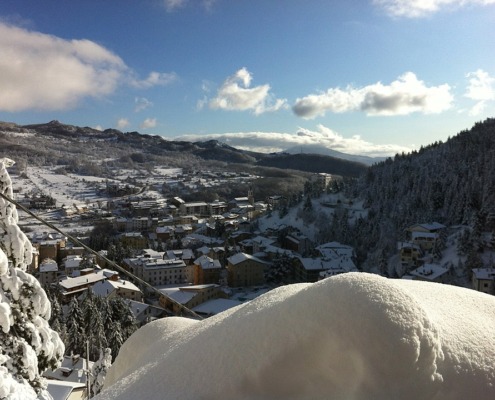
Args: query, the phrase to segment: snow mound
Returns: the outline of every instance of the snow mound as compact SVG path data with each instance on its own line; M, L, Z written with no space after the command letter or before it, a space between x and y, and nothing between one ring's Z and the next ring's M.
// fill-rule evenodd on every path
M252 301L200 322L179 318L168 318L156 321L140 329L124 344L106 379L106 389L96 398L100 400L115 399L310 399L380 399L495 399L495 298L472 290L431 283L388 279L365 273L350 273L329 278L314 284L288 285L272 291Z

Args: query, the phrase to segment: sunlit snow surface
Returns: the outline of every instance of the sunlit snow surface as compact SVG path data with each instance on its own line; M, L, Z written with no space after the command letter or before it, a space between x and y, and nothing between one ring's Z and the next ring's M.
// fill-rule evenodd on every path
M418 281L392 280L364 273L348 273L315 283L284 286L247 303L206 320L199 322L181 318L170 318L159 320L140 329L126 342L107 376L106 388L97 399L269 399L415 399L491 399L495 399L495 298L472 290Z

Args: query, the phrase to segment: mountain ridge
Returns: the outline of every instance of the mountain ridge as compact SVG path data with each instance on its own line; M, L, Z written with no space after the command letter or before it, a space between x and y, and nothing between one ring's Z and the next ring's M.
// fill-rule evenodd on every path
M259 166L271 166L282 169L291 169L309 172L322 172L354 177L364 172L366 168L365 163L352 163L345 159L328 155L308 155L287 157L282 154L268 154L238 149L222 142L215 140L198 141L194 142L175 140L170 140L158 135L143 134L135 131L125 132L115 129L106 129L102 131L94 128L76 126L62 123L56 120L46 123L23 125L10 122L0 122L0 139L0 143L5 150L15 150L16 154L26 155L30 152L41 156L53 147L58 147L54 142L66 143L63 147L67 153L71 151L71 147L68 142L74 147L81 147L77 143L87 143L89 148L91 143L99 143L100 149L95 148L93 152L87 153L88 149L80 148L80 153L93 157L97 156L101 150L101 142L107 142L113 151L123 157L136 152L148 153L150 159L165 155L177 158L189 155L192 159ZM19 135L16 141L8 140L8 135L33 134L37 140L23 141ZM50 146L44 142L50 140ZM298 161L302 157L304 162ZM303 163L305 168L300 168Z

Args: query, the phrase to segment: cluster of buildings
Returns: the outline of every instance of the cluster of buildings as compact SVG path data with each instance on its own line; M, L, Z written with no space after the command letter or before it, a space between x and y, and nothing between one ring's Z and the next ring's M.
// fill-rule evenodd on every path
M410 277L414 279L444 283L450 283L452 279L452 268L439 265L433 261L440 259L446 235L446 226L437 222L429 223L416 224L406 229L406 240L398 243L398 248L402 270L406 272L406 277Z
M456 279L453 263L446 263L442 265L438 263L442 256L442 250L445 246L445 241L447 234L447 227L437 222L430 223L416 224L406 229L407 240L398 243L398 248L401 266L405 274L403 278L450 284ZM491 267L486 267L482 268L472 268L471 285L472 289L490 294L495 295L495 268Z

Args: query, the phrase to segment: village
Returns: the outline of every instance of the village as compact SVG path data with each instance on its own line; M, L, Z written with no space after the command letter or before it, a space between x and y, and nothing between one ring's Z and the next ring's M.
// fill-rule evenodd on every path
M215 200L210 202L199 200L187 202L181 198L200 186L209 188L240 182L250 184L256 177L245 173L204 171L187 171L158 168L148 175L135 171L119 171L114 180L63 175L63 179L54 171L32 171L28 173L39 191L30 197L18 191L17 200L29 207L40 210L58 208L51 218L67 227L68 223L90 227L102 220L111 225L121 247L131 255L120 260L120 265L130 276L109 271L103 260L92 256L59 233L40 229L28 234L37 251L33 260L32 271L42 284L57 286L66 302L89 288L102 295L123 297L133 302L145 302L138 307L142 315L136 316L142 322L177 311L174 307L175 301L203 316L210 316L248 300L279 285L297 282L313 282L341 273L358 271L354 249L346 244L335 242L316 244L298 228L289 224L275 224L260 231L258 220L280 209L287 200L276 193L264 199L255 199L254 190L250 185L245 197L237 197L227 201ZM406 240L398 243L401 277L453 284L457 277L453 263L442 259L442 250L446 249L448 227L436 222L417 224L406 229ZM493 271L481 268L473 270L472 288L493 294ZM133 275L164 293L158 298L147 299L149 293L133 283ZM314 174L308 179L324 188L341 177L326 174ZM76 187L69 197L67 189L71 185ZM103 256L108 255L106 250L101 250ZM66 178L74 181L69 185Z

